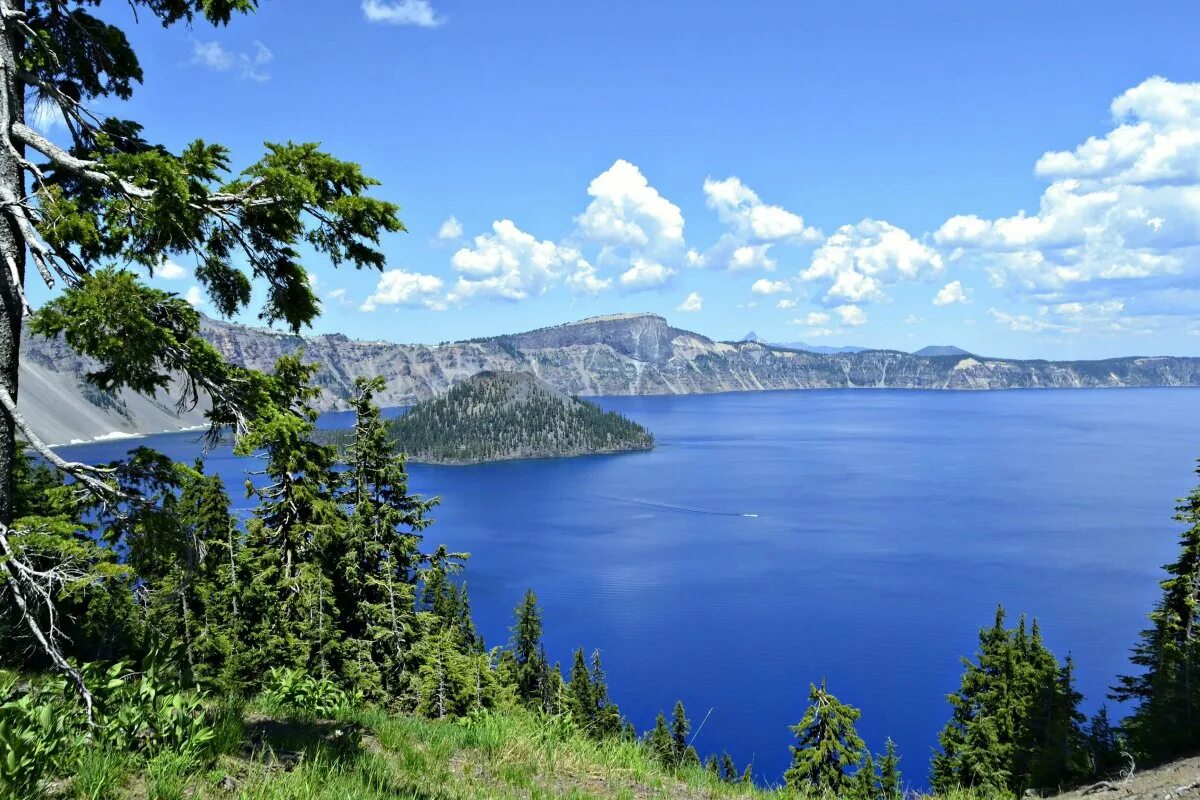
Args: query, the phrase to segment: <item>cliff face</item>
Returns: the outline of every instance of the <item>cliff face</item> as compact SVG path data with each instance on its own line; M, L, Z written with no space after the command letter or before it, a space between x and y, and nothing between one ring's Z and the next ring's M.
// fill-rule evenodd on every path
M773 389L828 388L867 388L967 389L1200 386L1200 359L1179 357L1135 357L1093 361L1024 361L955 355L924 357L893 351L817 354L751 342L716 342L701 335L673 327L656 314L630 314L599 317L523 333L434 346L355 341L341 335L301 337L216 321L205 321L205 335L230 361L268 371L277 357L303 348L308 359L321 365L317 374L323 410L343 408L355 377L382 375L388 388L378 399L382 405L407 405L436 395L458 382L481 371L529 371L563 393L579 395L680 394ZM126 393L113 398L80 388L87 363L59 343L28 337L23 342L21 405L35 426L53 442L90 438L114 431L151 432L198 423L200 410L177 414L168 397L149 402Z

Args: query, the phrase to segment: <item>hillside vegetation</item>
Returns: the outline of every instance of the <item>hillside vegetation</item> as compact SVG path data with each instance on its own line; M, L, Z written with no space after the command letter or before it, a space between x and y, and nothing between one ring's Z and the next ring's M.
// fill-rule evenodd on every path
M410 412L389 422L389 432L399 448L413 461L435 463L468 463L511 459L607 453L651 449L655 440L645 428L615 412L605 412L594 404L559 393L528 373L483 372L465 380L438 397L419 403Z

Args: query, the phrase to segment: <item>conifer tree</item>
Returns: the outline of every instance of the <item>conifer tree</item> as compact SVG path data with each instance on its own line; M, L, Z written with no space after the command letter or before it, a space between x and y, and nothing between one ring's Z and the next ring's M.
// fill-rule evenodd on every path
M674 768L678 763L674 740L666 722L665 716L660 712L656 718L655 725L651 732L645 736L645 741L652 755L665 767Z
M63 654L67 643L57 625L60 592L40 593L22 569L32 530L14 527L18 436L80 488L109 503L122 499L111 472L62 459L37 436L17 409L22 327L46 337L62 336L67 345L96 364L83 391L132 391L149 396L176 386L184 404L206 403L214 434L228 428L239 438L253 427L270 402L263 375L228 364L200 334L201 316L183 297L150 287L146 282L170 258L192 259L196 277L212 308L227 318L247 309L254 284L264 291L260 316L297 332L319 314L303 254L315 254L333 263L383 269L380 234L404 230L395 205L368 196L374 182L357 165L335 159L310 142L267 144L265 155L234 175L228 148L195 138L176 151L153 141L136 121L102 116L94 107L117 108L144 78L141 63L111 9L131 7L134 15L167 27L203 20L217 27L255 9L254 0L91 0L76 2L0 0L0 201L5 207L0 231L0 373L0 579L22 626L48 661L69 677L90 709L91 695ZM25 112L37 101L62 116L70 143L63 147L25 124ZM64 551L63 560L38 571L55 583L86 584L78 553ZM32 279L50 290L53 297L34 313L26 286ZM39 549L43 561L55 551Z
M1028 632L1023 617L1014 629L1006 628L1004 608L998 608L992 627L980 631L977 661L963 660L965 669L959 692L949 696L953 715L939 735L940 751L935 754L930 777L936 792L947 792L959 787L988 792L1022 793L1029 788L1053 788L1077 776L1082 760L1082 718L1077 709L1081 698L1073 686L1073 664L1060 665L1044 644L1037 622Z
M1111 693L1114 700L1135 702L1134 713L1124 722L1130 745L1140 758L1154 762L1164 760L1192 750L1200 744L1200 609L1200 486L1177 502L1175 520L1185 527L1180 536L1180 549L1177 559L1164 567L1168 576L1160 582L1162 596L1149 616L1151 624L1141 635L1130 660L1139 671L1135 674L1121 677Z
M706 771L716 778L723 780L722 772L717 755L714 753L708 756L705 761L705 767Z
M895 742L889 737L886 742L884 755L880 761L879 782L881 800L902 800L904 794L902 784L902 778L899 768L900 757L898 756Z
M340 678L347 653L331 575L336 566L328 559L340 551L339 543L347 535L347 518L338 500L341 478L336 470L337 450L312 440L317 414L312 405L318 391L307 383L315 367L303 364L299 356L285 356L278 359L272 379L273 409L239 446L245 452L261 452L266 462L262 474L269 482L260 488L247 481L247 493L260 501L247 525L239 573L247 578L239 602L245 642L235 655L234 675L241 685L253 688L271 666L301 667L320 677Z
M541 613L538 607L536 594L529 588L516 610L511 643L515 664L517 696L524 704L533 708L542 708L546 707L549 688L550 671L542 647L542 628Z
M573 652L573 662L569 678L568 695L568 708L576 724L580 729L593 735L596 723L597 709L595 694L591 679L591 673L586 662L582 647Z
M597 738L605 738L619 735L622 727L622 718L620 710L616 704L611 702L607 682L607 676L602 665L600 649L595 649L592 655L590 681L595 712L594 719L594 726Z
M828 691L823 678L820 688L810 684L810 705L800 722L790 728L797 737L797 745L791 747L793 756L791 765L785 775L787 785L797 791L821 794L839 794L848 788L847 770L858 764L862 758L864 743L853 726L861 716L859 709L844 704Z
M873 758L869 750L864 750L863 759L852 778L849 793L856 800L879 800L881 793L879 783L879 778Z
M741 776L741 783L748 786L753 783L753 766L752 763L747 765Z
M739 774L732 756L727 751L722 754L721 763L721 777L725 782L732 783L736 783L739 779Z
M688 718L682 701L677 701L673 711L671 727L671 734L674 763L678 766L687 766L701 763L698 754L688 741L688 735L691 731L691 724Z
M1087 756L1091 774L1103 777L1113 774L1122 764L1122 744L1118 731L1110 721L1107 707L1102 705L1088 722L1086 737Z
M403 456L395 452L374 397L385 386L381 378L358 378L350 404L356 418L346 450L347 467L341 497L351 510L346 535L334 557L334 592L345 621L345 633L361 664L370 664L370 668L359 667L358 687L372 694L397 697L404 692L405 676L416 631L415 608L417 573L420 560L418 544L422 532L432 521L426 516L437 500L427 501L410 493ZM443 547L437 555L436 572L440 591L451 591L445 584L445 574L449 569L449 555ZM464 590L460 611L469 624L470 617ZM378 685L372 685L369 675L378 675Z

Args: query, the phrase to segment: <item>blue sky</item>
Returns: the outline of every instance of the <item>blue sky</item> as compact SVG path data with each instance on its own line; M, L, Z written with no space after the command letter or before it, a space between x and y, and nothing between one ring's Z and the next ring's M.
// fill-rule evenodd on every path
M149 136L176 147L196 136L230 145L241 164L255 159L264 140L317 140L384 182L378 193L401 204L409 233L388 238L385 275L310 265L326 311L314 329L357 337L428 342L515 331L613 311L652 311L715 338L739 338L751 328L768 340L913 348L950 342L988 355L1094 357L1138 353L1200 354L1200 83L1200 58L1194 41L1200 10L1190 3L1044 3L746 2L466 2L462 0L345 0L333 3L265 1L259 13L223 29L131 27L147 79L127 108L101 108L144 121ZM182 261L163 286L187 295L191 265Z

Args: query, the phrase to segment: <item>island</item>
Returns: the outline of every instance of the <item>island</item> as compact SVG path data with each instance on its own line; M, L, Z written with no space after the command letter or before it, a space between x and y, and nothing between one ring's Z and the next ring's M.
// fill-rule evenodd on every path
M603 410L594 404L558 391L528 372L483 371L468 378L441 394L417 404L407 413L390 421L390 432L398 448L414 462L441 464L465 464L516 459L560 457L648 450L654 447L654 436L642 426L617 413Z

